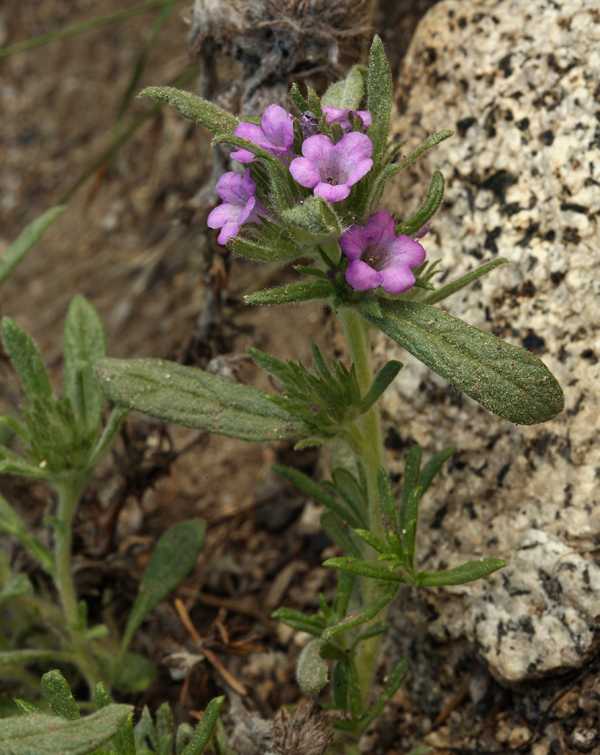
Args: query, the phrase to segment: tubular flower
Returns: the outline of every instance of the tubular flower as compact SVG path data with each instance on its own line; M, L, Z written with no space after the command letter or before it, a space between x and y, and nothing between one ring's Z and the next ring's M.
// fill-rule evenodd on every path
M353 225L340 237L339 244L344 254L351 260L345 274L347 282L356 290L363 291L374 289L381 285L384 291L390 294L399 294L405 292L415 284L415 277L411 270L422 264L425 258L425 250L418 242L405 235L396 236L394 220L386 210L380 210L368 219L364 227Z
M291 158L293 154L291 149L294 141L293 124L292 116L275 103L266 108L261 119L261 126L244 122L239 124L234 131L234 135L247 140L277 157L284 157ZM255 157L249 150L240 149L231 153L230 157L243 163L250 163Z
M241 226L245 223L257 222L259 216L270 217L270 213L254 195L256 191L256 185L250 177L250 172L247 168L243 176L230 172L225 173L216 184L216 190L223 203L212 210L207 219L207 225L214 229L220 228L221 232L218 237L218 242L223 245L231 238L237 235Z
M326 119L329 124L338 123L346 134L352 130L352 126L350 120L350 112L355 120L360 115L365 130L371 126L371 115L369 111L359 111L347 109L342 109L330 106L323 106L322 110L326 114Z
M371 169L373 162L370 158L373 148L371 140L363 133L353 132L343 136L337 144L324 135L311 136L303 142L302 149L304 157L298 157L291 162L290 171L295 180L301 185L313 189L315 194L330 202L341 201L349 195L351 186L359 180Z

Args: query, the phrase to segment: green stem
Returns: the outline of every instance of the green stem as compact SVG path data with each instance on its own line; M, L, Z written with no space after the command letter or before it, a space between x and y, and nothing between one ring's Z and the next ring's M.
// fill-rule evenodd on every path
M59 495L58 508L58 522L55 528L55 554L56 572L55 579L67 624L69 634L78 666L85 677L92 695L98 680L94 662L77 627L79 622L78 602L71 567L72 533L73 520L78 501L89 477L88 473L75 473L54 484Z
M383 465L383 447L381 438L379 408L376 404L360 418L361 435L356 441L361 450L361 458L364 464L367 478L370 531L381 539L385 539L380 514L377 474L379 467ZM367 323L353 310L340 310L339 315L346 338L350 354L362 395L370 388L373 378L369 332ZM377 636L360 643L355 660L360 685L363 710L368 705L377 659L377 654L380 638ZM360 584L364 605L375 599L381 591L371 579L361 578ZM371 548L365 555L367 560L377 563L377 554ZM371 622L382 620L383 616L377 615Z

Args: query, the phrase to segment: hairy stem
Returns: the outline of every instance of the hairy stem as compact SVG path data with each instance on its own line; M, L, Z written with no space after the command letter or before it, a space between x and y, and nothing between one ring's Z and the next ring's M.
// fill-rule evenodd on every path
M98 680L95 664L81 636L80 630L76 628L79 622L78 602L71 567L72 529L74 515L81 493L87 482L89 474L75 473L55 483L59 498L57 523L55 527L55 552L56 574L55 579L67 624L77 663L86 680L92 695Z
M367 477L370 531L383 540L384 535L381 521L377 477L378 469L383 463L383 447L381 437L379 409L377 403L360 418L361 438L357 440ZM370 388L373 378L373 372L368 324L353 310L341 310L339 314L362 395ZM363 709L367 707L371 690L377 659L379 635L363 642L359 645L355 661L360 684ZM363 578L359 580L364 605L378 597L382 588L376 587L372 579ZM377 554L371 548L365 554L365 559L377 563ZM384 617L378 614L371 622L379 621Z

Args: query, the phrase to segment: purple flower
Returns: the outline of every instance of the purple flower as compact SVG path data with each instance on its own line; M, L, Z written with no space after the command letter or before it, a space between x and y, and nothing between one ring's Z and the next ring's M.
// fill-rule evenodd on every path
M233 172L227 172L219 179L216 185L216 190L223 203L212 210L207 219L207 225L213 229L222 228L217 240L221 244L225 244L231 238L237 235L241 226L245 223L257 222L260 216L269 217L270 213L254 195L256 190L256 185L250 177L250 172L247 168L244 175L240 176Z
M373 162L370 158L373 150L372 142L366 135L356 132L344 135L335 146L331 139L323 135L311 136L303 142L302 149L304 157L298 157L291 162L290 171L295 180L301 185L310 188L314 188L314 194L330 202L336 202L344 199L350 194L350 187L363 177L372 168Z
M260 127L254 124L243 122L236 127L234 135L247 140L277 157L286 157L290 158L294 155L291 150L294 141L293 124L292 116L281 107L272 103L263 114ZM231 153L230 157L243 163L250 163L255 157L249 150L239 149L238 151Z
M425 251L421 244L405 235L396 236L394 220L386 210L381 210L368 219L364 227L353 225L339 238L340 248L351 261L345 273L347 282L356 290L363 291L374 289L381 285L384 291L390 294L399 294L411 288L415 282L415 277L411 270L422 264L425 258Z
M329 124L338 123L346 134L352 130L352 126L349 117L351 112L355 121L359 115L362 120L364 128L367 129L371 126L371 114L367 111L359 111L347 109L346 110L329 106L324 106L322 109L326 116L326 119Z

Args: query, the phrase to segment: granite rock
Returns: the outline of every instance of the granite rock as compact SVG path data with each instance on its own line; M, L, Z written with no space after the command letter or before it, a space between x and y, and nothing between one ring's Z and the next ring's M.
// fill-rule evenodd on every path
M386 197L387 207L406 220L422 204L433 169L441 170L447 182L446 199L423 243L431 260L440 259L445 283L489 260L504 256L510 262L441 304L451 314L537 354L558 378L565 392L566 410L551 422L531 427L515 426L487 412L383 337L375 344L381 358L399 358L407 365L384 397L391 468L400 473L408 447L415 441L423 446L425 458L451 443L461 450L422 503L420 553L422 568L441 569L481 556L505 557L509 567L486 581L449 589L431 633L446 637L468 636L476 641L493 674L504 682L517 682L584 663L591 653L600 604L590 599L588 579L599 579L592 552L600 536L600 295L600 13L595 0L442 0L422 19L408 51L398 86L398 107L392 118L392 129L413 148L433 132L451 127L456 135L428 153L401 175ZM561 585L551 598L539 569ZM563 564L574 564L578 576L571 579Z

